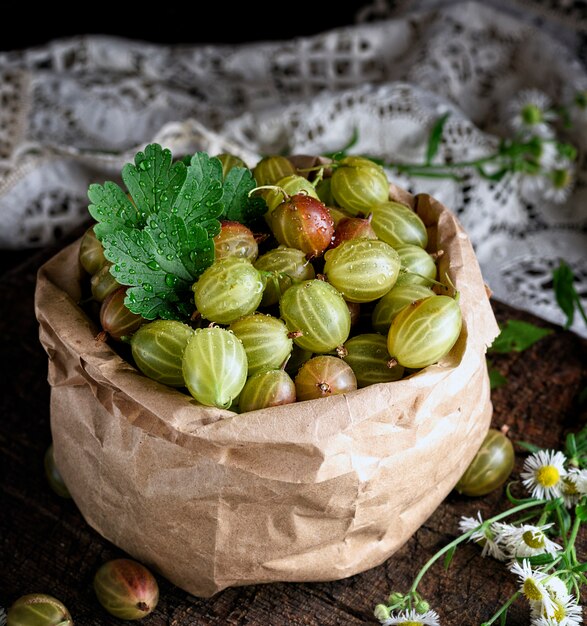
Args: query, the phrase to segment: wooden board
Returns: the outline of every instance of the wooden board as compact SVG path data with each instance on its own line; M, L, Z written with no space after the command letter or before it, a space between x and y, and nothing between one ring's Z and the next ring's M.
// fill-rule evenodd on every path
M95 599L92 587L93 574L104 561L124 555L87 526L72 501L60 499L48 488L43 469L43 456L50 442L47 358L38 341L38 329L33 310L33 295L37 269L55 250L45 250L28 258L1 276L0 352L4 368L0 381L0 606L7 607L22 594L40 592L54 595L68 606L77 626L100 626L126 623L107 615ZM160 578L161 599L156 610L140 622L143 626L254 625L337 625L377 624L372 614L375 604L383 602L391 590L406 591L421 565L437 550L458 535L458 521L462 515L475 516L478 510L486 517L508 507L501 490L482 498L472 499L452 493L406 545L383 565L342 581L316 584L271 584L225 590L207 601L195 598ZM524 353L495 357L494 364L508 379L508 385L493 392L494 426L509 425L512 440L525 440L544 447L561 448L565 432L578 430L586 422L587 414L578 404L578 393L587 386L587 342L572 334L498 302L492 302L499 321L521 318L556 330ZM515 581L500 562L481 558L478 546L468 544L459 549L447 573L439 562L424 579L419 589L440 615L443 626L479 624L490 617L496 609L515 589ZM528 626L528 607L520 600L509 612L508 626ZM587 533L582 532L577 543L579 556L587 558ZM526 455L518 449L515 472L519 470Z

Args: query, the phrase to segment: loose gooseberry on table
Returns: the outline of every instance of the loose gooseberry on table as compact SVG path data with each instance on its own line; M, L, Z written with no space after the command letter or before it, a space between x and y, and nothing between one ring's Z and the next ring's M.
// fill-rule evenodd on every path
M455 487L456 492L469 496L481 496L486 495L502 486L508 479L514 467L515 459L515 454L512 442L504 433L492 427L487 433L478 451Z
M73 626L74 622L69 611L61 601L51 595L40 593L31 593L20 597L8 608L6 626Z
M96 571L93 582L94 589L97 598L101 605L112 615L120 619L129 620L138 620L147 616L156 608L159 598L159 588L156 580L150 571L142 564L134 560L126 558L108 560Z

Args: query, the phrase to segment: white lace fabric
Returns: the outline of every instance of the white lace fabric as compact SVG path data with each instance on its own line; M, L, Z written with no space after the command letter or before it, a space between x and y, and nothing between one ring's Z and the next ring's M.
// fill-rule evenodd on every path
M558 103L587 88L587 74L578 59L587 22L570 9L556 12L548 1L459 2L424 0L396 5L393 9L383 0L376 0L358 16L378 20L342 28L311 37L282 42L224 46L163 46L94 35L59 41L34 49L0 54L0 248L23 248L47 245L87 219L87 185L118 177L121 167L143 145L156 140L179 154L203 149L212 154L229 150L253 165L261 154L282 152L318 154L343 147L356 128L359 141L352 150L397 162L418 162L423 160L429 131L441 113L451 112L436 161L461 161L488 155L509 132L508 105L522 89L538 89ZM587 307L586 168L580 159L573 192L564 204L556 204L528 190L522 175L509 175L496 184L472 174L464 181L388 175L414 193L429 192L456 212L473 243L486 281L497 298L559 324L565 320L552 291L552 271L563 258L574 271L577 289ZM573 139L581 155L587 150L587 116L576 119ZM577 318L572 329L587 337L586 325Z

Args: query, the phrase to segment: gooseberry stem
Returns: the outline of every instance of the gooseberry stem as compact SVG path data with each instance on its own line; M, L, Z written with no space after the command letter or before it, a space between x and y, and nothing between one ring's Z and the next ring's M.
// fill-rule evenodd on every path
M324 170L326 166L324 164L321 164L310 167L304 168L298 168L298 172L303 173ZM328 164L328 168L329 167L333 164Z
M324 166L320 166L320 168L314 178L314 180L310 182L315 189L319 183L323 180L324 174Z
M289 200L290 196L282 187L275 185L263 185L254 188L248 192L248 197L250 197L256 192L260 190L270 190L275 191L282 194L284 198L284 201Z
M449 287L438 281L422 274L417 273L407 269L408 268L400 267L400 273L415 276L430 282L441 287L446 290L449 290Z

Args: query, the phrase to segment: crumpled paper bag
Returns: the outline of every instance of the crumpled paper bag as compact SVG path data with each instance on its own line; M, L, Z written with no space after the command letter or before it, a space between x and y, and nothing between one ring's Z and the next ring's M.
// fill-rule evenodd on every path
M391 185L391 197L412 205L430 229L430 249L445 251L439 262L439 276L448 278L459 291L463 318L463 332L451 352L439 362L401 381L374 385L346 394L241 414L202 406L183 393L148 379L106 344L95 339L99 330L78 306L84 274L77 261L79 241L62 250L39 270L35 305L41 341L48 355L51 392L51 422L56 463L78 507L87 522L108 540L188 592L205 598L229 586L278 581L322 581L344 578L380 564L405 543L450 492L474 456L488 429L492 410L485 353L498 331L471 243L451 212L428 195L412 196Z

